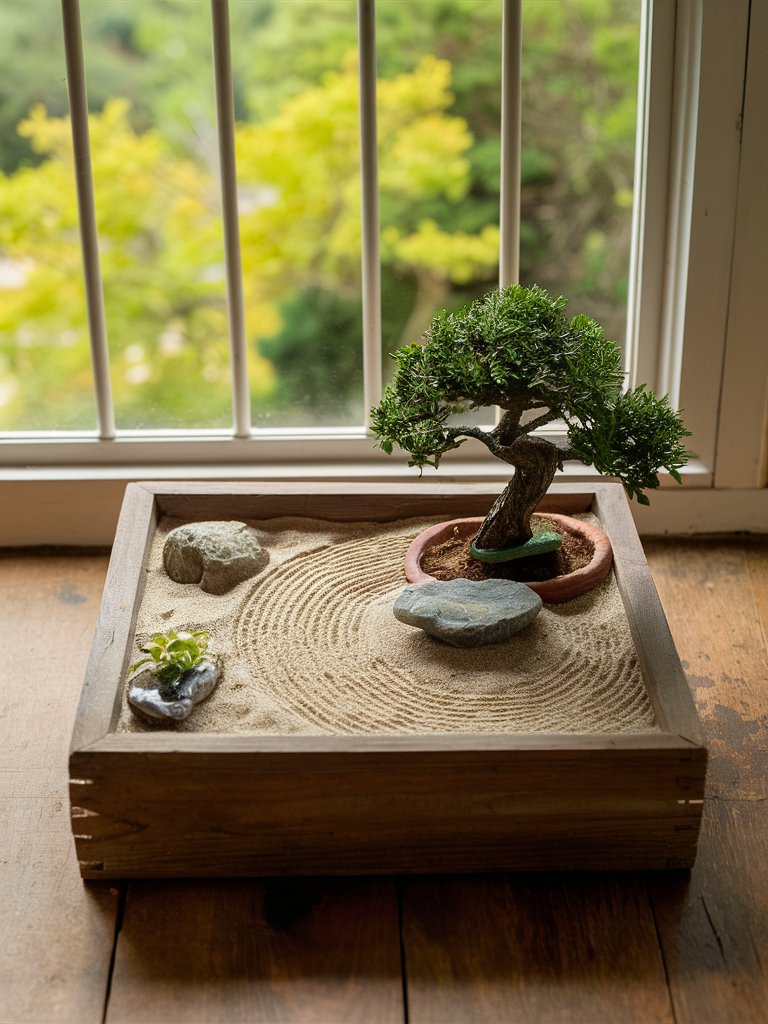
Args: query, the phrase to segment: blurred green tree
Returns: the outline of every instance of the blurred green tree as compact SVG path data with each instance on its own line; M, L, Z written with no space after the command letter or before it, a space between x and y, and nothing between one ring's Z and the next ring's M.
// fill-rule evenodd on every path
M202 0L81 0L93 131L106 119L95 166L115 390L121 426L226 425L230 420L223 268L216 198L213 90L200 79L210 62L210 6ZM356 84L348 56L356 41L353 0L232 0L233 61L241 179L241 206L255 411L275 423L360 418L360 331ZM417 339L438 307L454 308L494 285L499 159L499 0L420 0L417 18L410 4L378 0L384 348ZM521 278L570 295L573 305L599 317L611 337L623 330L632 185L639 7L637 0L526 0L524 7L524 121ZM71 167L64 128L54 149L30 109L42 101L52 122L66 112L59 16L54 4L6 2L0 5L0 61L6 72L0 85L0 210L9 211L0 242L0 424L6 427L78 426L91 421L92 408ZM67 398L41 409L39 390L65 378ZM127 107L106 105L114 97L129 99Z
M161 135L154 130L138 133L128 124L126 100L114 100L90 120L97 215L116 408L120 423L133 426L229 424L228 348L222 278L223 251L213 181L197 164L174 153ZM73 176L72 144L68 118L50 118L40 106L19 127L43 162L0 179L0 253L18 272L14 284L3 289L0 304L0 373L6 386L2 417L3 427L36 428L41 420L67 426L83 426L81 412L90 390L90 367ZM267 393L274 384L271 364L256 354L251 366L256 393Z
M227 424L229 395L221 229L213 178L196 162L178 155L155 129L137 133L129 123L127 101L114 100L90 120L102 267L118 421L131 426ZM285 104L278 117L259 125L239 125L236 136L242 195L241 231L252 387L256 402L268 410L270 394L316 414L320 402L344 403L357 388L356 375L340 374L337 387L322 372L320 390L307 384L318 377L317 348L310 343L301 355L278 344L272 351L286 353L292 368L278 390L272 364L262 355L263 341L281 331L280 307L296 309L296 294L334 295L334 318L344 300L348 310L358 301L360 256L359 177L355 67L351 64ZM0 307L0 353L4 376L16 384L4 407L5 423L33 424L39 405L42 368L52 382L65 373L89 390L87 344L61 344L61 338L86 336L68 120L48 117L41 106L19 128L44 161L0 180L0 250L21 275L13 287L5 289ZM414 200L442 193L458 203L465 193L468 170L463 154L471 140L464 121L447 115L450 68L443 62L427 57L415 71L380 83L380 113L385 132L381 158L382 187ZM495 229L485 229L478 237L449 235L415 216L409 230L390 233L385 250L386 263L413 269L438 281L467 278L474 268L494 261L498 241ZM360 339L346 312L328 364L328 375L353 363ZM46 412L69 423L66 407L73 398L63 391L60 410L52 393ZM326 306L320 302L313 317L317 322ZM436 261L435 244L445 251Z

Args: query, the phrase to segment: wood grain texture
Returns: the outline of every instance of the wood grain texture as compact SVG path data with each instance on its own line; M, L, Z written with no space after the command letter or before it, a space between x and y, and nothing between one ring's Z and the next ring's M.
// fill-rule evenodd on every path
M768 543L748 543L743 546L747 575L756 614L759 629L765 647L768 651Z
M671 734L652 731L643 733L599 734L562 733L558 734L525 733L503 734L482 733L482 746L478 749L478 737L473 734L427 734L337 736L333 735L273 735L178 733L171 732L110 734L88 748L86 752L151 755L174 753L217 754L253 753L286 754L358 754L393 753L430 757L437 751L450 755L466 752L479 752L482 757L493 751L539 752L562 751L570 752L664 750L689 751L697 745Z
M557 876L409 880L405 885L403 912L409 1024L618 1024L670 1024L674 1023L653 921L642 881L627 876L586 876L564 879Z
M765 1024L768 1005L768 807L764 801L711 799L707 802L700 853L692 873L651 878L648 882L664 955L677 1024Z
M140 484L131 484L127 487L98 616L71 742L71 750L85 746L104 736L116 723L122 691L122 683L127 669L133 642L136 618L146 576L145 568L156 522L155 497Z
M210 1024L399 1024L404 1021L396 890L392 881L295 881L270 885L258 882L138 882L130 885L110 995L107 1024L190 1024L195 1021Z
M474 484L448 485L441 483L386 484L302 483L220 483L148 482L140 485L156 496L161 514L191 519L240 518L271 518L277 516L298 516L344 521L392 521L404 518L439 515L449 519L464 515L486 515L501 489L498 484ZM586 512L592 505L592 495L585 485L566 484L553 487L540 506L541 511Z
M2 710L0 717L0 993L0 1019L7 1023L101 1022L113 940L118 891L102 884L84 887L80 879L70 823L67 789L66 753L89 643L96 619L107 560L105 555L35 557L22 554L0 554L0 632L3 655Z
M513 742L487 749L438 748L365 751L322 749L260 749L256 736L249 750L211 752L111 750L95 746L71 755L72 771L82 806L90 812L88 835L77 840L79 855L88 877L377 873L428 871L524 870L686 867L694 857L704 782L704 751L689 744L607 748L518 749Z
M768 543L723 540L648 544L649 560L707 732L711 753L708 792L699 856L692 874L648 880L678 1024L698 1024L706 1020L722 1024L764 1024L768 1002L768 830L768 643Z
M768 651L765 638L768 627L768 544L753 543L677 541L670 549L662 542L648 543L649 559L704 727L710 752L709 795L727 799L765 799L768 795Z
M621 486L604 484L595 486L595 509L614 548L614 570L648 692L661 728L685 737L696 743L703 743L703 733L677 651L641 544L629 511L627 499Z

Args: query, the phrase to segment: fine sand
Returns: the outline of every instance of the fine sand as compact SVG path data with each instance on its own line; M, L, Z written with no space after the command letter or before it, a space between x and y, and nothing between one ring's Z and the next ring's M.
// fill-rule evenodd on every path
M614 575L593 591L564 605L546 605L532 625L507 643L474 649L456 649L394 619L391 606L405 583L402 567L405 550L419 531L440 519L377 523L338 523L300 518L283 518L253 522L270 552L270 562L260 574L223 596L206 595L196 584L176 584L167 577L161 565L164 536L182 521L163 519L153 541L144 595L137 619L137 649L153 632L203 628L211 634L210 651L221 658L224 671L219 688L182 723L146 723L124 701L117 731L166 730L270 735L555 732L571 733L642 732L656 727Z

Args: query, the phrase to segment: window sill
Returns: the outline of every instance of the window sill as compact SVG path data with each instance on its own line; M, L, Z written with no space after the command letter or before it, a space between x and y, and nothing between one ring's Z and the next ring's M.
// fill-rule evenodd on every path
M0 547L52 545L79 546L111 546L126 483L139 480L248 480L400 483L405 480L419 480L419 472L401 460L381 456L363 461L264 462L259 464L111 465L14 466L0 469L0 499L4 512L0 529ZM650 507L631 506L640 533L645 536L733 532L768 533L768 489L715 490L707 467L695 463L686 468L682 488L664 475ZM507 467L494 459L455 459L452 454L438 472L427 468L420 480L441 483L499 481L500 488L509 475ZM569 463L557 479L575 482L594 480L598 475L578 463Z

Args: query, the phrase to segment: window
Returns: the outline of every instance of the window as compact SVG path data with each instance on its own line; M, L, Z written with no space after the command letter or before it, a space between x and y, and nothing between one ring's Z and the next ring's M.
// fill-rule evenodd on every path
M74 124L90 129L97 234L85 223L89 300L83 290L74 175L62 75L64 42L52 2L3 4L3 37L11 55L24 32L43 63L22 62L6 78L0 120L5 165L0 190L0 448L7 466L120 466L195 467L196 476L227 465L363 460L375 473L403 472L374 453L363 420L388 371L387 351L419 336L435 307L458 305L510 275L518 245L516 207L521 207L519 278L570 296L572 309L591 312L620 340L626 332L627 371L683 404L701 462L694 482L711 487L717 452L739 429L718 417L723 359L731 371L726 397L737 393L746 357L725 352L734 317L731 254L741 252L735 226L765 155L756 140L745 165L737 119L742 107L748 35L765 39L766 28L747 0L705 5L699 0L420 0L229 1L61 0L68 29L70 90L78 105L79 19L89 86ZM522 140L519 188L513 158L499 175L500 150L515 149L517 64L515 23L522 7ZM739 485L755 487L763 446L754 440ZM750 430L760 421L766 389L752 386ZM457 469L479 456L468 444L455 458ZM501 39L507 40L506 80L502 84Z
M69 75L78 147L90 153L94 189L83 188L85 207L93 202L95 237L86 229L85 243L94 276L89 301L93 333L110 370L96 381L115 413L101 411L105 437L117 430L227 429L233 421L229 350L230 327L244 349L249 418L255 429L360 427L364 424L362 235L374 264L368 275L370 376L389 373L388 351L420 337L435 309L458 305L491 289L499 279L503 0L363 1L359 34L356 0L295 0L291 4L237 0L210 2L65 0L70 56ZM570 296L574 310L589 308L616 338L624 335L634 159L641 0L557 3L533 0L523 5L521 278ZM7 161L6 287L1 293L5 345L0 420L6 430L94 429L86 303L81 281L74 172L63 83L53 74L48 104L21 98L21 125L5 124L17 148ZM228 324L224 225L232 214L238 238L230 239L230 276L243 286ZM51 33L35 3L14 11L18 31ZM516 192L517 124L510 119L504 171ZM509 52L506 85L513 109L517 101L517 52ZM222 212L217 124L223 135L225 193L237 204ZM366 224L361 215L360 94L369 106L362 117ZM80 36L89 88L77 80ZM517 250L515 202L504 213ZM41 382L60 380L41 406ZM234 143L238 177L227 163L229 141ZM516 22L519 4L506 3L506 19ZM64 63L63 41L54 39L56 62ZM217 118L215 64L223 115ZM210 58L212 26L219 62ZM90 110L87 139L82 106Z

